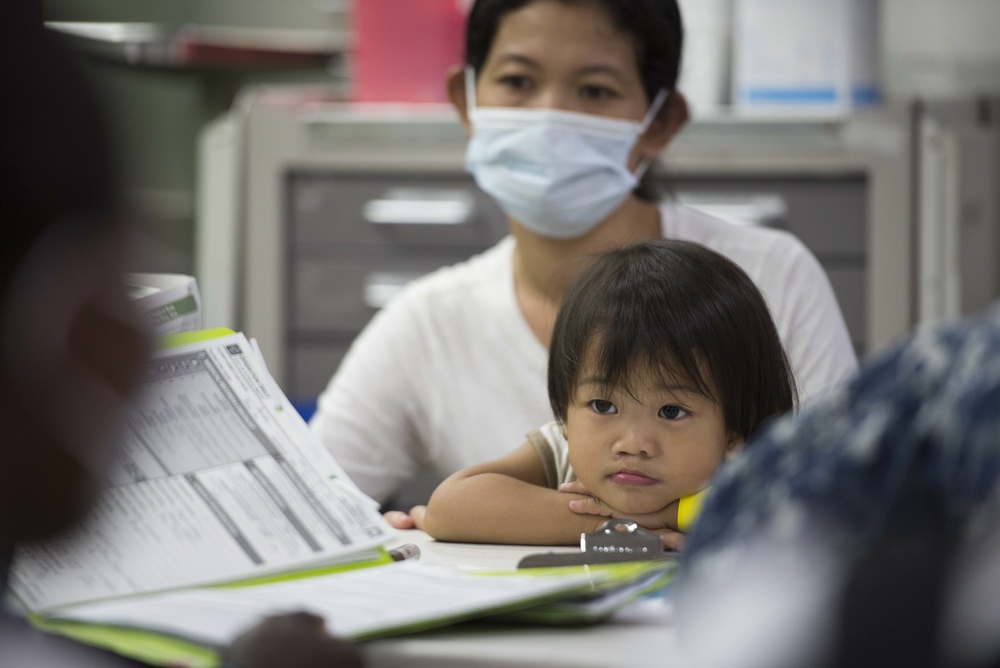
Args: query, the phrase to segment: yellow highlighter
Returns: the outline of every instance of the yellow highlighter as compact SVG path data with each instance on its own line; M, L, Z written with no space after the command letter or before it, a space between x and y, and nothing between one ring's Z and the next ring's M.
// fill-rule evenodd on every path
M678 502L677 519L677 523L679 531L687 533L700 513L704 500L711 488L709 487L690 495L680 498Z

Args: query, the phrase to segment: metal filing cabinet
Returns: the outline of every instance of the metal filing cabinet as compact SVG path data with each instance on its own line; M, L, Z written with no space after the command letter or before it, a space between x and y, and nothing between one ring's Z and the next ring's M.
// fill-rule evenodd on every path
M730 197L742 195L751 202L754 195L767 195L778 198L783 206L783 215L773 222L771 226L787 230L798 237L817 258L828 275L841 308L856 350L861 357L866 353L868 320L866 297L868 277L868 251L866 245L869 224L867 211L868 189L867 179L860 175L845 174L834 177L818 177L784 174L766 178L749 176L742 178L720 175L709 178L677 178L674 186L682 202L698 195L725 193Z
M237 242L212 253L229 252L240 269L229 286L203 285L207 297L229 290L228 300L240 305L230 322L258 339L273 374L292 399L310 400L323 388L355 336L383 302L408 279L486 249L506 233L503 216L494 203L477 189L463 168L465 136L452 110L442 107L372 109L301 101L283 91L263 91L245 95L234 116L239 138ZM858 351L867 353L909 329L914 321L913 303L910 134L906 108L889 109L858 119L767 120L698 119L677 138L661 162L667 189L683 199L767 195L781 202L783 214L770 222L797 235L819 259L830 277Z
M489 198L475 187L471 179L461 175L430 177L417 173L306 172L290 174L287 184L290 210L287 223L289 260L287 392L300 400L315 397L328 381L355 336L375 313L409 281L444 265L454 264L494 244L507 232L503 214Z
M290 273L288 300L287 392L302 400L319 394L356 335L380 307L407 282L438 267L459 262L497 242L506 232L503 214L467 177L429 179L418 174L317 173L293 173L288 179ZM861 179L786 179L678 178L670 182L681 200L695 204L720 200L753 202L753 195L768 195L781 201L784 215L766 222L769 226L786 229L804 241L824 266L840 302L856 349L863 355L865 336L865 182Z

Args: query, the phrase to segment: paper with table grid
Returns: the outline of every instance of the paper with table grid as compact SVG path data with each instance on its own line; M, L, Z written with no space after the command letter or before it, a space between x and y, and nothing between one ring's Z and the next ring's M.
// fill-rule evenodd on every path
M394 534L372 499L362 494L310 432L268 373L254 346L241 334L231 334L161 351L149 366L143 392L129 415L127 436L97 507L89 521L58 540L20 547L11 574L11 588L31 612L45 611L69 604L251 578L345 561L369 561L379 556L378 547Z
M267 615L303 610L322 616L332 634L355 640L436 626L509 606L521 607L580 592L612 577L611 574L580 573L564 575L505 574L495 575L466 574L450 568L423 564L411 560L356 571L250 587L194 589L86 605L60 611L54 618L97 624L138 628L177 637L205 646L222 647Z

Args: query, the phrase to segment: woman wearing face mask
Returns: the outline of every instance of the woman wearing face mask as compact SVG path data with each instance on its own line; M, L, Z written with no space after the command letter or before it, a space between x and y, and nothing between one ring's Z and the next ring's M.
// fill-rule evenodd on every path
M501 456L515 447L534 426L552 420L546 393L547 348L560 301L577 274L602 250L659 237L684 239L704 244L741 265L765 295L805 400L850 374L857 362L832 290L819 264L793 236L778 231L739 227L671 203L658 203L648 187L646 169L688 119L686 103L676 87L682 40L681 20L674 0L476 0L467 23L466 67L449 75L449 95L470 135L466 164L479 186L493 197L507 214L510 236L485 253L416 281L376 316L357 340L321 398L311 427L362 490L384 502L417 470L431 465L444 475ZM398 526L410 526L410 518L400 517Z

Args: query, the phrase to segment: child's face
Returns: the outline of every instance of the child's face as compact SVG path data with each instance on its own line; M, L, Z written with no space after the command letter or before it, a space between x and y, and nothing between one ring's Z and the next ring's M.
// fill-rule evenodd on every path
M553 108L633 120L643 119L650 102L646 97L638 69L634 45L630 37L620 32L602 10L590 4L566 4L552 0L538 0L504 16L478 78L477 99L480 106L525 107Z
M727 454L739 447L742 441L727 434L720 405L689 386L662 387L658 378L644 377L633 380L634 398L621 387L610 393L604 392L589 368L585 367L567 412L565 430L569 445L570 461L578 478L590 492L621 512L638 514L655 512L681 497L702 489Z

